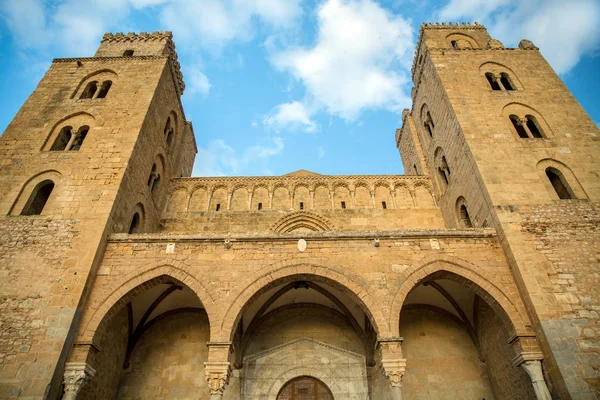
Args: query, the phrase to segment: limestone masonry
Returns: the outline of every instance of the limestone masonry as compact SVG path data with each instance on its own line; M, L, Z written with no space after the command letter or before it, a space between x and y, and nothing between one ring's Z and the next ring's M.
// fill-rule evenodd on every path
M327 176L302 170L281 176L190 178L197 149L191 122L187 121L180 99L185 87L170 32L105 34L94 57L56 59L0 139L0 399L196 399L231 400L600 399L600 131L530 41L522 40L518 48L506 48L479 24L422 24L413 65L412 110L404 110L395 138L407 175Z

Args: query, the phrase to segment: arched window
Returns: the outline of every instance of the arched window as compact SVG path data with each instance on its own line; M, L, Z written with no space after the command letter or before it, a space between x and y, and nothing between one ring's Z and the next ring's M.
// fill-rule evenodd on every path
M164 137L166 142L166 146L167 150L169 149L172 143L174 134L174 130L172 126L171 119L171 117L168 117L164 130Z
M85 88L80 97L80 99L92 99L97 90L97 86L98 82L96 81L92 81L87 84Z
M527 138L529 137L524 127L522 122L518 116L514 115L510 115L510 119L512 123L520 138Z
M432 129L436 128L435 127L435 125L433 121L433 120L429 111L428 110L426 114L427 116L428 121L430 124Z
M124 51L123 56L126 57L132 57L134 53L134 50L130 49L128 49Z
M73 150L76 151L80 149L86 137L89 130L89 126L82 126L79 130L75 137L69 150Z
M508 74L503 72L503 73L500 74L501 76L500 80L504 89L509 91L516 90L516 89L510 78Z
M108 80L107 80L102 83L101 87L97 96L97 98L104 98L107 96L108 92L112 85L112 81Z
M49 180L45 180L37 184L32 192L30 197L23 210L20 215L40 215L42 212L55 186L53 181Z
M50 149L52 151L61 151L66 149L71 139L72 135L72 126L66 126L61 129L55 141Z
M136 233L139 231L141 218L139 213L135 212L132 218L128 232L130 234Z
M560 199L574 199L576 198L572 190L568 184L563 174L557 169L552 167L548 167L545 171L546 175L548 178L557 194Z
M317 379L309 376L302 376L297 378L296 378L289 381L284 385L278 394L276 400L292 400L296 399L299 400L303 399L320 400L333 400L333 395L329 389L324 383Z
M153 164L151 171L151 172L148 179L148 183L147 183L149 188L153 189L154 185L153 187L154 180L158 177L157 168L156 164Z
M454 49L458 49L459 47L458 48L458 44L457 40L453 40L451 41L451 45Z
M527 121L526 123L527 127L531 133L534 138L543 138L542 131L537 121L534 116L530 115L526 115L526 119Z
M459 215L462 227L467 228L471 228L473 227L467 208L465 204L461 204L459 211Z
M426 121L425 123L424 121L424 126L430 137L434 136L433 135L433 133L430 125L428 121Z
M497 79L495 75L493 73L489 72L485 74L485 75L492 89L492 90L499 91L501 90L501 88L497 81Z

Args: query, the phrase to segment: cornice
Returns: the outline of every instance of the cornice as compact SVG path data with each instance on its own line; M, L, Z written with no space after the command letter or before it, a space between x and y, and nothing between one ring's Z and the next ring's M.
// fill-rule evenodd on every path
M413 230L374 230L352 231L308 231L283 233L267 232L235 233L218 232L176 233L158 233L136 234L116 233L109 236L108 241L116 243L133 243L192 242L223 243L227 240L231 244L246 242L262 242L266 241L279 242L293 242L301 239L318 241L345 240L372 240L376 238L380 240L393 239L482 239L496 238L496 230L489 228L471 228L469 229L435 229Z

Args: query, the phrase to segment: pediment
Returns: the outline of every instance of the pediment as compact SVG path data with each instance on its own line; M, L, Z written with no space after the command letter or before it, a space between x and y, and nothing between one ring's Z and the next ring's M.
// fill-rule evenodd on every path
M366 358L363 355L309 338L299 338L283 344L281 345L275 346L267 350L244 357L244 363L254 361L261 359L268 359L270 358L281 359L281 353L288 353L294 355L304 350L309 351L317 357L322 358L329 356L333 359L342 357L346 359L349 358L364 363Z

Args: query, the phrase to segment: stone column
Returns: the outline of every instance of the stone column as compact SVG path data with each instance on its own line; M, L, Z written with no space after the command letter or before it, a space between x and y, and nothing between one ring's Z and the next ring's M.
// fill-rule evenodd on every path
M66 363L65 367L63 384L64 382L64 393L63 400L77 400L77 395L81 388L87 381L87 380L95 375L96 371L89 365L83 362L72 362L70 363Z
M390 380L392 400L403 400L402 381L405 371L406 363L406 359L397 359L393 360L382 360L382 366L385 376Z
M221 400L227 383L229 378L230 370L230 362L205 362L205 375L208 382L210 393L210 400Z
M549 390L543 376L541 361L544 355L540 352L523 352L513 359L513 366L522 366L530 378L532 383L537 400L552 400Z
M398 337L394 338L378 338L378 346L381 353L381 366L384 374L388 379L390 381L392 400L403 400L402 381L406 367L406 360L402 356L402 352L401 345L404 338Z
M370 191L370 194L372 202L372 208L374 209L376 208L375 201L375 193L372 191Z
M314 197L315 193L314 190L309 192L310 194L310 199L311 203L310 207L311 210L315 208L314 201Z

